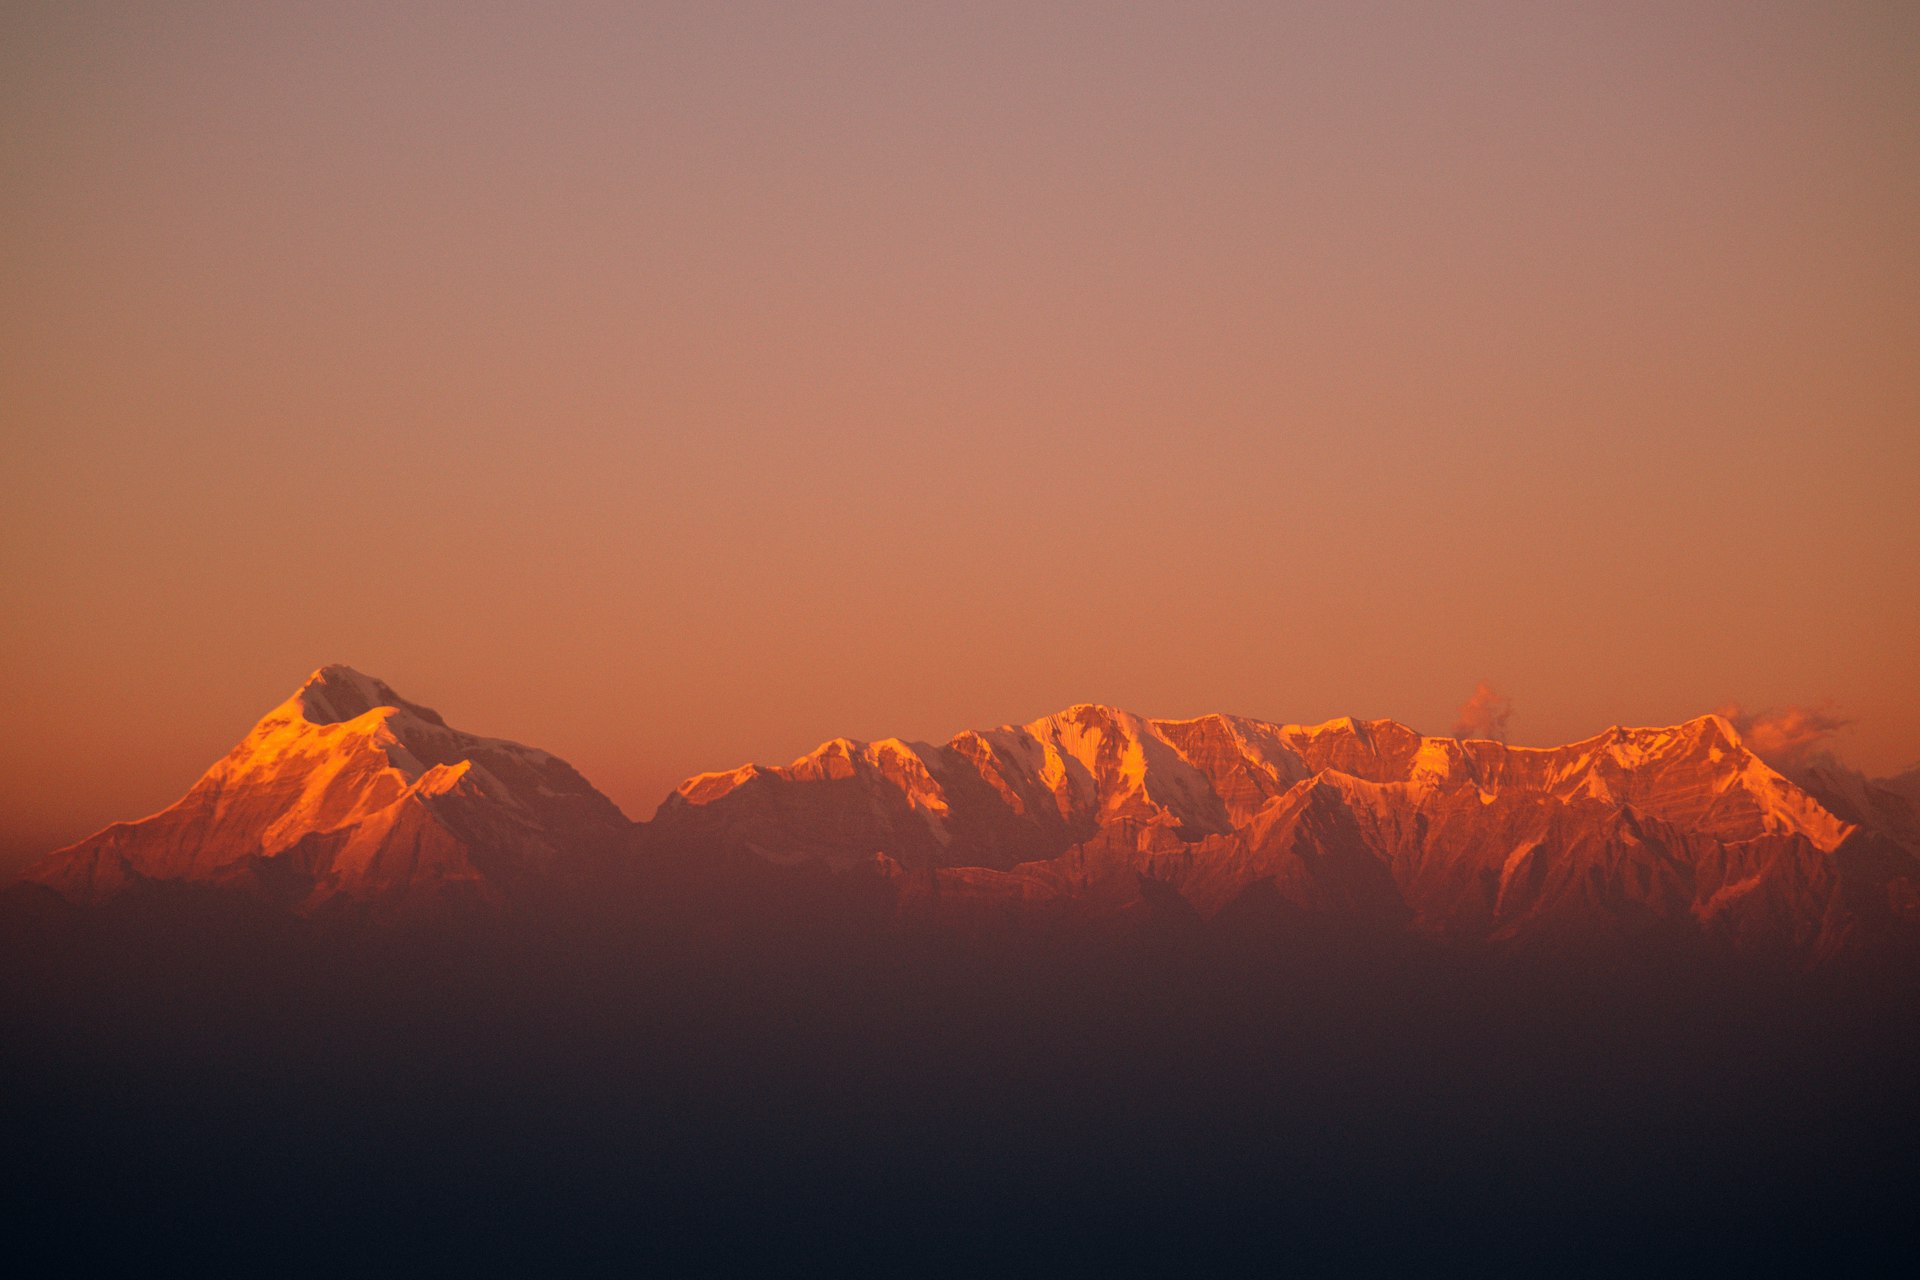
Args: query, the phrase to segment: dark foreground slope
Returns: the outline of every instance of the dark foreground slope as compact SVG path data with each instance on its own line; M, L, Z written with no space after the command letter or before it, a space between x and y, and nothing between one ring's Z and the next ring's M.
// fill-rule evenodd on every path
M486 933L341 935L236 900L190 893L80 913L40 890L10 895L3 936L8 1198L16 1253L143 1270L185 1258L249 1272L356 1269L502 1272L601 1265L622 1270L957 1274L1197 1269L1485 1274L1489 1270L1712 1272L1845 1267L1895 1256L1913 1237L1916 988L1905 974L1725 968L1724 953L1638 946L1574 965L1478 961L1396 937L1196 917L1169 904L1118 933L1032 933L969 941L888 927L886 913L817 872L790 868L720 895L692 880Z

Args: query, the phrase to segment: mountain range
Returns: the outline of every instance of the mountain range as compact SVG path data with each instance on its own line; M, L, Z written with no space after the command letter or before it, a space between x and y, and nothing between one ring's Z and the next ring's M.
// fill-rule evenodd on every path
M563 760L532 747L463 733L382 682L343 666L324 666L170 807L47 856L25 878L83 906L169 883L239 893L303 916L398 920L453 911L507 910L561 887L658 867L729 869L806 866L882 901L893 917L971 930L1123 920L1170 911L1203 919L1319 920L1470 945L1568 945L1649 935L1695 936L1816 959L1920 939L1920 773L1875 782L1825 759L1787 774L1763 761L1719 714L1660 728L1615 728L1583 741L1545 749L1423 735L1390 719L1287 726L1227 715L1164 721L1087 703L1026 724L962 733L945 744L834 739L785 767L746 766L687 778L646 822L632 822Z

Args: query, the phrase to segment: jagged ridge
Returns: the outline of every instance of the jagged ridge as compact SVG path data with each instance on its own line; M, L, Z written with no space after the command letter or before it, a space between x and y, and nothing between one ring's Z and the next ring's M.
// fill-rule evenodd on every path
M1388 719L1287 726L1227 715L1156 721L1092 703L1024 724L961 733L945 744L835 739L781 769L754 765L688 778L645 825L634 825L562 760L528 746L462 733L376 679L337 665L320 669L172 807L49 856L28 877L87 903L156 881L178 881L239 889L311 914L350 905L404 914L457 902L503 905L600 864L757 860L879 872L903 914L994 921L1138 913L1157 894L1205 917L1258 904L1469 942L1618 935L1651 928L1682 929L1820 953L1911 927L1920 910L1920 807L1904 790L1826 768L1790 779L1761 761L1719 715L1661 729L1614 729L1568 746L1540 749L1426 736Z
M1202 915L1219 914L1256 888L1293 907L1463 940L1603 935L1654 927L1698 929L1750 942L1829 951L1910 914L1915 849L1881 810L1899 803L1883 789L1869 818L1845 817L1757 757L1724 718L1712 714L1670 728L1614 730L1548 750L1424 736L1389 719L1286 726L1226 715L1160 721L1089 703L1028 724L961 734L945 745L836 740L780 770L756 766L689 779L660 809L649 835L660 846L879 867L909 909L1003 920L1011 914L1131 911L1145 904L1143 881L1170 889Z

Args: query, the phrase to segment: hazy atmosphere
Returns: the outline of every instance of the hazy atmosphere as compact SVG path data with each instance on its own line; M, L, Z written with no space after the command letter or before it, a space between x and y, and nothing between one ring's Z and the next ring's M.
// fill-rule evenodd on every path
M936 738L1096 700L1163 717L1222 710L1285 722L1388 715L1433 734L1464 724L1542 745L1739 704L1877 774L1920 761L1920 7L1904 4L469 5L398 13L391 5L85 4L0 6L0 719L0 872L110 822L160 809L321 663L348 662L465 727L563 755L636 818L690 772L789 759L834 734Z

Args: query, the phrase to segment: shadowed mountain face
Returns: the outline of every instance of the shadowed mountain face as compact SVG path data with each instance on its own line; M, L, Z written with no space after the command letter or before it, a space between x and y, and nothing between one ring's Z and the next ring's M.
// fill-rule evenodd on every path
M1920 922L1920 808L1905 790L1826 768L1792 781L1760 760L1718 715L1663 729L1620 729L1551 750L1425 736L1389 720L1288 727L1224 715L1169 722L1088 704L1024 725L960 734L945 745L835 739L785 768L748 767L689 778L646 824L632 824L563 761L530 747L463 734L375 679L328 666L270 714L173 807L50 856L27 876L82 904L162 881L224 887L310 914L422 915L469 904L506 907L596 875L691 868L752 879L754 866L815 866L894 917L976 930L1131 918L1171 909L1201 918L1308 915L1453 942L1564 946L1675 932L1818 957L1907 938Z

